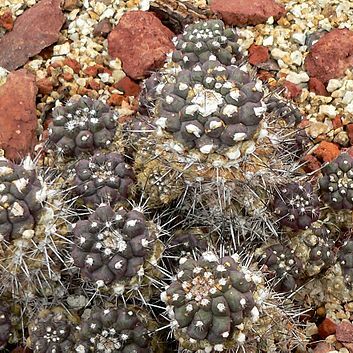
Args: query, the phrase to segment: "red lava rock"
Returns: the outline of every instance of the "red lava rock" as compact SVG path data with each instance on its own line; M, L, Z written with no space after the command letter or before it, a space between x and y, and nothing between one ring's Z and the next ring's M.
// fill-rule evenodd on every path
M124 95L122 95L114 93L111 96L107 101L108 104L112 106L120 106L122 102L125 98Z
M331 79L343 76L346 70L347 69L353 66L353 31L346 29L333 29L333 30L324 35L312 46L311 50L305 59L305 68L310 77L315 77L325 84Z
M329 96L329 94L325 86L320 80L315 77L311 77L309 80L308 85L309 91L312 92L316 93L318 95L325 96Z
M353 324L349 323L351 322L344 321L343 322L338 325L337 324L336 333L336 337L337 341L342 342L349 343L353 343Z
M320 337L324 339L329 336L335 333L336 331L336 326L337 326L331 319L327 318L325 318L318 327L318 333Z
M66 73L63 73L63 77L65 81L69 82L73 80L73 78L74 78L72 74L68 72L64 72Z
M287 89L286 90L285 94L286 98L293 99L297 98L301 93L302 92L302 88L295 84L289 81L284 81L284 82L283 86Z
M273 16L277 20L284 15L286 11L284 6L272 0L251 0L253 1L245 0L213 0L211 4L211 11L217 14L219 14L226 24L239 26L250 25L255 25L261 23L265 23L269 17Z
M321 164L316 157L310 154L311 155L306 155L303 159L304 163L305 161L304 169L307 173L312 172L320 169L321 168Z
M328 353L333 350L333 347L327 343L325 342L321 342L319 343L318 343L313 352L314 353Z
M0 87L0 148L4 149L6 157L12 160L18 161L30 152L37 141L36 134L37 121L36 112L36 101L37 87L35 83L35 76L24 69L10 73L5 84Z
M269 51L267 47L259 45L253 44L249 47L249 56L248 60L250 64L254 65L265 62L268 60L269 60Z
M122 16L118 24L108 36L108 46L109 54L114 58L118 57L122 62L124 72L133 79L142 79L152 71L160 67L165 60L167 53L175 48L171 40L174 35L168 28L164 26L158 18L152 13L141 11L130 11Z
M340 150L337 144L330 142L326 141L322 141L318 146L313 152L313 154L317 157L321 159L325 162L330 162L336 158L339 154Z
M49 95L53 90L53 85L50 79L48 78L44 78L37 81L36 80L36 84L38 88L39 93L43 94L44 95Z
M6 11L1 15L0 16L0 27L2 27L7 30L10 31L13 29L14 21L12 16L12 12L9 10L7 11Z
M84 70L84 74L89 76L96 77L98 73L98 70L95 64L94 66L90 66L85 69Z
M97 91L101 88L100 82L97 82L97 81L93 79L89 81L88 84L90 87L91 88Z
M74 73L78 74L80 72L81 66L79 62L77 60L69 58L67 58L63 61L63 65L66 65L70 67L74 72Z
M0 65L10 71L11 71L25 64L29 58L39 53L44 48L57 41L59 37L59 32L65 20L64 16L61 10L60 5L61 0L43 0L27 10L20 16L16 20L12 31L5 34L0 40Z
M351 145L353 145L353 124L349 124L345 127L347 128L347 132Z
M98 23L97 24L94 28L93 33L94 36L101 36L105 37L111 32L112 28L111 24L109 20L109 19L106 18L104 19Z
M114 83L114 87L121 91L126 95L128 96L132 96L137 97L139 94L141 90L140 86L135 82L130 79L130 78L126 76L127 77L122 78L120 81L115 84Z
M341 119L341 116L340 115L336 115L334 119L332 120L333 128L336 129L337 129L343 126Z

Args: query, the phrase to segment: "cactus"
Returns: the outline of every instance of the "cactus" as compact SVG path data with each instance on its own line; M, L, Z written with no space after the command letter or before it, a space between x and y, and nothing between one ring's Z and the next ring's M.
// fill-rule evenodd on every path
M347 153L341 153L337 158L325 166L322 170L323 176L319 179L321 193L324 201L330 205L334 210L342 210L344 209L353 210L353 158Z
M289 227L295 231L302 229L308 229L311 224L319 219L320 213L319 200L310 183L306 183L303 185L293 182L284 186L283 186L275 196L273 204L274 212L279 219L279 222L283 225Z
M75 338L75 326L78 322L78 318L69 314L63 308L58 307L51 309L44 309L39 312L33 322L30 323L29 328L29 336L27 344L31 347L34 353L52 353L54 352L59 353L74 352Z
M158 240L158 229L152 222L148 222L142 212L136 209L130 211L120 208L115 212L110 206L101 205L89 216L88 220L78 221L74 229L74 238L75 244L72 250L72 257L76 266L81 269L81 274L86 280L94 282L99 287L111 285L116 294L123 294L125 287L142 283L149 269L156 264L161 254L161 244Z
M79 333L78 340L75 346L75 353L104 353L132 353L136 352L143 353L151 353L156 352L156 336L152 338L150 334L156 329L156 324L143 312L135 307L120 308L106 308L94 307L91 311L89 318L83 320L79 328Z
M274 290L281 292L290 292L296 289L298 280L303 269L303 264L295 254L295 251L287 246L277 243L272 245L257 249L256 253L258 256L259 265L265 266L264 271L269 273L270 276L274 278Z
M236 64L242 59L242 55L239 50L239 45L236 43L238 38L235 29L231 28L226 28L222 20L209 20L207 21L199 22L186 26L184 32L173 40L177 50L172 53L172 61L184 68L189 68L198 63L203 63L213 57L225 65Z
M131 187L134 182L134 173L130 165L126 163L124 157L120 154L116 152L106 153L97 152L89 159L81 159L75 164L73 176L74 193L79 196L86 205L95 208L102 203L109 203L113 205L120 201L125 200L129 195Z
M341 267L345 282L347 286L347 287L352 288L353 278L353 241L351 240L347 240L349 241L345 241L343 245L339 251L337 260Z
M53 120L49 127L49 140L51 144L55 146L58 152L68 156L78 156L83 153L92 153L95 149L108 147L112 144L116 130L116 124L118 117L116 113L112 111L108 105L98 100L93 100L88 97L81 97L78 101L71 100L63 106L58 106L53 109Z
M25 234L33 232L37 220L42 207L40 197L39 199L41 186L36 174L33 170L27 170L22 166L13 163L2 157L0 160L0 240L4 240L9 241L20 238Z

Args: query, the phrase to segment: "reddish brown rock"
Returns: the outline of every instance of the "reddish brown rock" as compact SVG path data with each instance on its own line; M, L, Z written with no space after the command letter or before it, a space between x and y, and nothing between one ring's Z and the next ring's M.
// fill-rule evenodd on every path
M302 92L302 88L299 86L289 81L284 81L283 85L286 89L285 94L286 98L290 99L294 99L298 97L301 93Z
M8 11L6 11L1 15L0 16L0 27L2 27L7 30L10 31L13 29L14 19L13 21L12 13L9 9Z
M36 100L37 87L35 83L35 76L23 69L10 73L5 84L0 87L0 148L4 149L6 158L18 161L30 152L37 141L36 134L37 121L35 100Z
M325 86L320 80L315 77L311 77L309 80L308 85L309 91L312 92L313 92L318 95L325 96L329 96L329 94Z
M284 15L286 11L284 6L272 0L213 0L211 4L211 11L220 16L226 24L239 26L250 25L255 25L261 23L265 23L269 17L273 16L277 20Z
M325 162L330 162L336 158L339 154L340 150L337 144L330 142L326 141L322 141L318 146L313 152L314 155L319 158Z
M19 17L16 20L12 31L5 34L0 40L0 65L10 71L15 69L25 64L29 58L39 53L44 48L57 41L59 37L59 32L65 20L64 16L60 8L60 4L61 0L41 0L40 2L27 10Z
M336 337L337 341L342 342L349 343L353 343L353 325L349 322L345 321L337 325L336 332Z
M341 117L340 115L336 115L334 119L332 120L332 124L334 129L337 129L343 126L342 122Z
M135 82L130 79L130 78L126 76L117 82L114 86L116 88L120 91L122 91L125 95L137 97L139 94L141 89L139 85Z
M325 342L321 342L319 343L318 343L313 352L314 353L331 353L329 352L333 350L333 347L327 343Z
M124 95L113 93L111 96L107 101L108 104L112 106L121 106L122 102L125 98Z
M50 79L51 78L44 78L37 81L36 80L36 84L38 88L39 93L43 94L44 95L49 95L53 90L53 85Z
M122 62L124 72L133 79L142 79L152 71L162 66L168 52L175 48L171 40L174 35L168 28L164 26L158 18L152 13L141 11L130 11L123 15L118 24L108 36L108 44L109 54L114 58L118 57Z
M110 19L105 18L97 24L94 28L93 35L96 36L101 36L105 37L111 32L112 28L111 24L109 20Z
M310 154L311 155L307 155L303 158L304 164L304 170L308 173L318 170L321 168L321 164L316 157Z
M350 142L350 143L353 147L353 124L348 124L346 128L347 128L347 132Z
M80 72L81 66L79 62L77 60L69 58L66 58L63 62L62 64L65 65L69 66L74 72L74 73L78 74ZM53 67L54 65L56 63L53 63Z
M331 79L343 76L345 72L348 68L353 67L353 31L346 29L333 29L333 30L324 35L312 46L311 50L305 59L305 68L310 77L315 77L325 84Z
M336 331L336 324L329 318L325 318L318 327L318 333L320 337L324 339L329 336L335 333Z
M249 56L248 60L250 64L254 65L266 62L269 58L269 52L268 48L260 45L252 44L249 48Z

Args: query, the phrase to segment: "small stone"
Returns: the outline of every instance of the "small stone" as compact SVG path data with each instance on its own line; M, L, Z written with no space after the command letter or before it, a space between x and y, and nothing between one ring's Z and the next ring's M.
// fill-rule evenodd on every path
M269 59L269 51L266 47L253 44L252 44L248 50L249 52L249 56L248 60L250 64L254 65L265 62Z
M123 95L114 93L114 95L113 93L109 99L108 99L107 103L112 106L121 106L122 102L123 101L125 97Z
M316 77L326 84L330 79L344 76L345 72L348 68L353 67L353 32L348 29L334 29L323 35L312 47L305 59L305 68L311 77Z
M61 0L43 0L27 10L20 16L16 20L12 31L5 34L0 40L0 66L5 68L10 71L15 69L25 64L29 58L39 53L44 48L56 42L59 37L59 32L65 20L65 19L60 7Z
M332 353L333 347L327 343L325 342L319 342L315 348L313 352L314 353Z
M100 36L107 37L110 32L111 32L112 28L112 27L110 22L108 18L104 19L95 25L93 32L93 35L96 36Z
M336 331L336 324L329 318L325 318L320 324L318 327L318 333L321 338L324 339L328 336L334 334Z
M307 133L313 138L317 138L320 135L327 133L329 131L329 127L324 123L316 121L312 122L311 122L307 129Z
M34 146L37 141L36 134L37 123L36 110L36 99L37 87L35 83L35 76L31 74L24 69L20 69L9 74L6 83L0 86L0 148L5 151L5 156L11 160L18 161L32 151Z
M98 69L96 65L92 65L94 66L89 66L83 70L85 75L89 76L96 77L98 73Z
M291 82L295 84L299 84L301 83L308 82L310 78L309 77L306 72L300 71L302 72L297 73L292 71L290 71L286 77L286 80Z
M343 82L341 80L335 79L330 79L328 82L327 87L328 88L326 88L328 92L332 92L338 89L342 86Z
M353 124L348 124L346 127L348 136L350 141L350 143L353 147Z
M285 14L286 11L284 6L272 0L254 0L250 1L246 0L213 0L211 3L211 11L216 14L220 15L226 24L236 26L255 25L266 22L271 16L276 20Z
M313 77L309 79L308 85L309 91L312 92L316 93L318 95L325 96L329 96L329 94L325 87L325 85L318 79L314 77Z
M350 141L349 137L347 133L348 132L342 131L335 135L333 142L334 142L344 147L347 147Z
M339 154L340 150L337 144L326 141L322 141L318 146L313 152L314 155L319 158L325 162L330 162L336 158Z
M265 37L263 40L262 45L265 46L272 46L274 42L274 38L271 34L271 36Z
M36 80L36 84L38 88L39 93L43 95L49 95L53 90L53 85L50 79L51 78L44 78L37 81Z
M63 65L66 65L72 68L74 72L74 73L78 74L80 72L81 66L79 62L77 60L69 58L67 58L63 61Z
M349 104L353 101L353 92L351 91L346 91L343 97L342 102L343 103L348 105Z
M163 65L167 53L175 48L171 40L174 35L168 28L164 26L158 18L153 14L149 12L139 11L130 11L122 16L118 24L108 36L108 49L111 57L121 59L124 72L133 79L139 79L143 78L151 72Z
M82 2L81 4L80 0L65 0L64 2L63 9L69 11L71 11L78 8L82 7Z
M316 157L310 154L311 155L307 155L303 158L304 164L304 170L309 173L320 169L321 168L321 164Z
M329 116L330 117L334 118L337 114L337 113L336 109L334 105L328 105L322 104L324 105L320 105L319 110L319 114L324 114Z
M287 97L285 98L294 99L301 95L302 90L303 89L299 86L291 82L286 80L283 85L286 89L285 95Z
M293 33L292 37L294 41L295 42L301 45L305 45L306 35L304 33L300 32L297 32Z
M10 31L13 29L14 21L12 16L12 12L10 10L6 10L1 16L0 14L0 27L2 27L7 30Z
M288 53L278 48L275 48L271 50L271 55L274 59L279 60L279 59L283 59Z
M139 85L135 82L130 79L130 78L126 76L127 77L122 78L120 81L115 84L114 83L114 87L123 92L125 95L130 96L138 97L139 94L141 89Z
M61 45L58 45L54 46L53 51L54 55L58 56L61 55L68 55L66 54L70 53L70 43L68 42L65 43Z
M343 321L343 322L338 325L337 324L336 333L336 339L340 342L352 343L353 341L353 326L350 322L346 321Z
M341 116L340 115L336 115L334 119L332 120L333 128L334 129L336 130L337 129L343 126L341 119Z
M292 63L298 66L300 66L302 63L302 56L301 52L297 50L298 51L293 51L290 55L290 57L292 61Z

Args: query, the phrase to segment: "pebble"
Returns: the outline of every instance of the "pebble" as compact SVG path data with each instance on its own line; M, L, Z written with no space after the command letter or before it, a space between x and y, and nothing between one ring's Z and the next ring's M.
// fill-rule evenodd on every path
M298 73L292 71L286 76L286 80L287 80L295 84L299 84L304 82L308 82L310 78L306 72L302 71Z

